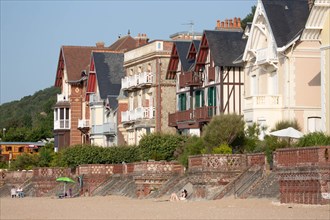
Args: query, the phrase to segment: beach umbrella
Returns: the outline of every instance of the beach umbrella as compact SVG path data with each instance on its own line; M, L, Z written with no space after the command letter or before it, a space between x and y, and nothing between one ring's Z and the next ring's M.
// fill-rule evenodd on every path
M304 134L299 131L291 127L288 127L288 128L275 131L270 133L270 135L278 137L287 138L289 139L289 147L290 145L291 138L293 138L297 139L301 138L303 135Z
M65 196L66 186L66 184L69 183L74 183L75 181L68 177L60 177L55 180L59 182L64 182L64 192L63 190Z

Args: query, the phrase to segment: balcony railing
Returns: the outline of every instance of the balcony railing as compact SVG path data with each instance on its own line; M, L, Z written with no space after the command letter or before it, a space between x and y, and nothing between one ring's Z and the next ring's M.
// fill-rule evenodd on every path
M99 95L97 94L90 94L90 102L89 100L90 104L100 103L103 103L103 101Z
M137 88L141 88L146 86L150 86L153 83L154 79L154 75L155 74L151 73L144 72L142 73L135 74L131 76L128 76L122 79L122 89L127 90Z
M61 94L57 94L57 102L62 102L69 101L65 95Z
M87 119L79 119L78 122L78 128L89 128L90 126L90 121Z
M146 119L151 119L155 117L155 108L153 107L138 107L138 108L128 111L126 111L121 113L123 123L128 122L134 122L135 120Z
M257 96L253 96L247 97L245 99L245 109L262 108L278 108L282 107L282 97L278 95L261 95Z
M169 123L168 121L169 126L177 126L177 123L192 122L205 122L210 121L213 116L216 115L216 111L217 107L215 106L206 106L198 108L191 110L179 111L172 114L169 114Z
M91 130L91 134L94 135L100 135L115 134L116 132L116 124L112 122L107 122L109 123L105 123L101 125L92 125L91 128L92 128Z
M59 120L55 120L54 123L54 130L61 129L70 129L70 120L68 119L63 119Z
M277 61L276 50L276 49L274 46L272 47L263 48L256 50L256 62L257 64L261 64L272 61Z
M179 75L179 84L181 88L189 86L201 86L203 82L202 83L202 79L201 74L199 74L195 72L186 72Z

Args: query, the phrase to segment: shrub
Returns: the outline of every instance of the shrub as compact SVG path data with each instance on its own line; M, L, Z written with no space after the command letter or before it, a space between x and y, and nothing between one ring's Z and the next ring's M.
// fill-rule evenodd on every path
M177 148L183 145L186 138L185 136L168 134L156 133L151 133L153 134L145 135L143 136L139 143L140 157L143 160L147 160L152 159L157 161L158 160L163 160L170 161L176 159L175 154L174 154Z
M322 132L314 132L305 135L301 138L298 141L296 145L298 147L315 146L319 146L330 145L330 136L329 136Z
M178 155L178 161L183 165L186 167L188 167L188 157L191 155L197 155L201 154L204 148L204 142L202 138L200 137L194 136L190 136L192 137L188 137L186 141L183 146L184 147L179 147L177 148L175 153Z
M203 137L206 144L207 150L210 154L211 151L214 146L218 146L221 144L226 144L231 145L234 140L241 135L244 135L244 122L242 118L242 116L235 114L225 114L227 115L221 114L223 115L215 116L213 117L209 124L204 127Z
M225 144L222 144L218 147L216 147L212 149L212 153L215 154L232 154L232 149L229 145Z

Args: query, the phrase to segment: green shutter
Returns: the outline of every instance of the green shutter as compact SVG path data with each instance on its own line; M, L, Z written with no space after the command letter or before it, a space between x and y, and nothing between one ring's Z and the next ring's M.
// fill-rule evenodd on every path
M200 103L201 95L201 91L199 90L197 91L195 91L195 108L197 108L201 107L201 101Z
M180 94L179 97L180 109L178 110L182 111L186 110L186 94Z

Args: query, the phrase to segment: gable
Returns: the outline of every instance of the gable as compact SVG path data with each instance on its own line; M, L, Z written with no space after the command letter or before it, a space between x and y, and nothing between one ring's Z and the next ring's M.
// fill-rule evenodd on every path
M286 45L295 39L302 31L307 20L309 13L308 0L301 0L297 1L289 0L271 0L273 1L266 0L262 0L263 5L273 34L278 48L282 47Z

